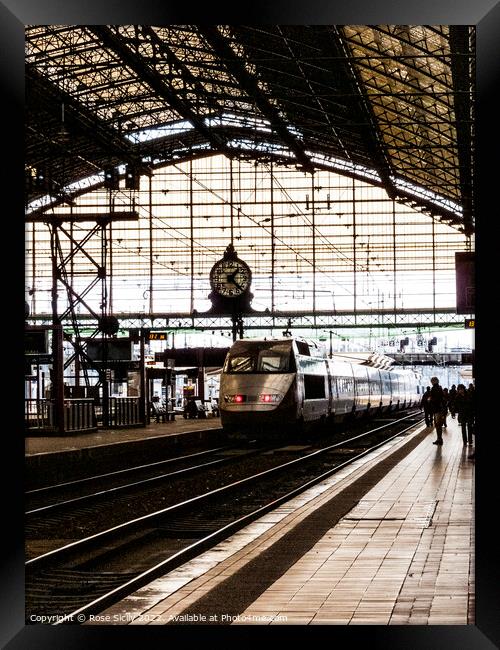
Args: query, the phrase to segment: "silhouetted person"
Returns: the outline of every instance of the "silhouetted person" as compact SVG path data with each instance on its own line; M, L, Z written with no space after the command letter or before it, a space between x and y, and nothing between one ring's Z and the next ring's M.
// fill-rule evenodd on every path
M443 388L443 397L445 404L443 427L443 428L447 428L447 419L446 421L448 411L449 397L448 389L447 388Z
M424 412L425 422L426 426L428 427L432 426L433 422L433 417L432 413L430 400L431 392L431 387L427 386L426 390L422 397L420 405Z
M472 433L475 434L475 388L474 384L471 383L466 391L469 397L470 401L471 418L472 428Z
M193 396L189 396L187 401L184 412L184 417L190 419L199 417L198 416L198 409L197 405Z
M455 418L456 411L454 403L457 392L457 389L455 384L453 384L450 389L449 391L448 400L448 408L452 418Z
M471 416L470 414L471 426L471 430L474 437L476 432L475 419L475 386L471 383L468 388L467 393L469 397L470 403L470 408ZM472 460L475 460L475 450L467 457Z
M437 437L433 444L439 445L443 445L442 432L443 423L445 419L446 406L443 394L443 390L439 383L439 379L436 377L432 377L431 380L432 388L431 386L430 396L431 410L433 414Z
M467 444L472 445L472 412L471 407L472 405L470 397L463 384L459 384L457 387L457 394L455 398L455 406L458 417L458 421L461 426L462 437L464 446Z

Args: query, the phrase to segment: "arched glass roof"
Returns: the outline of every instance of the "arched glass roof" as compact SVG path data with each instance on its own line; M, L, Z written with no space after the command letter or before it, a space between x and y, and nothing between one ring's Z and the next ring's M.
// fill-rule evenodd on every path
M293 165L305 171L336 171L383 188L390 197L441 220L468 235L474 231L473 171L474 27L462 26L357 25L167 26L51 25L26 27L26 159L28 212L72 201L72 197L104 182L103 169L131 164L146 172L150 168L212 154ZM31 182L41 169L47 183L44 188Z

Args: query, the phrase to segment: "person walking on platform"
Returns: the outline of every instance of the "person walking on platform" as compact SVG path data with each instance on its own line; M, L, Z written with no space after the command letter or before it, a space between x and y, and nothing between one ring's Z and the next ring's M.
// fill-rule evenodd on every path
M437 438L432 444L443 445L442 430L443 424L447 407L445 401L442 388L439 384L439 379L436 377L432 377L431 380L432 387L430 393L431 410L433 414L434 422L436 430Z
M467 444L472 445L472 413L471 408L472 404L469 396L463 384L459 384L457 387L457 394L455 400L455 406L458 417L458 421L461 426L462 437L464 446Z
M466 391L470 401L471 420L472 426L472 430L473 436L475 433L475 386L471 383Z
M445 404L443 427L443 428L447 428L447 419L446 421L448 411L449 399L449 395L448 390L447 388L443 388L443 396Z
M475 414L475 386L471 383L468 388L467 393L469 397L470 403L470 417L472 434L475 438L476 431ZM475 449L467 458L471 460L475 460ZM469 441L469 445L471 444Z
M423 395L421 400L420 407L424 410L425 423L427 427L432 426L433 422L430 400L431 387L427 385L426 391Z
M448 407L452 418L454 419L456 414L456 411L454 403L455 403L455 399L457 392L456 386L454 383L449 390L448 401Z

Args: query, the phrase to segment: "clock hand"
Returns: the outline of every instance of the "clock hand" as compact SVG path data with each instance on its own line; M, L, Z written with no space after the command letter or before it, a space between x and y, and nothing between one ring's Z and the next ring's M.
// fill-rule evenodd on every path
M245 289L239 284L235 281L235 277L239 270L238 268L235 272L227 276L227 281L232 283L233 284L238 288L241 290Z

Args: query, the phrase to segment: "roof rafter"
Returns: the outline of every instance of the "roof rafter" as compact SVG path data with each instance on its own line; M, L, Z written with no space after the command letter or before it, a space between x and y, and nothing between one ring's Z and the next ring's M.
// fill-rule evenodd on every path
M226 26L71 25L26 27L27 92L26 167L44 171L49 194L62 200L94 184L94 174L110 166L147 161L153 167L213 153L263 160L272 159L311 173L323 164L349 176L359 174L385 189L397 201L402 200L430 216L458 224L467 236L474 232L474 26L377 25L316 25ZM41 183L29 183L28 201L38 197Z
M99 144L105 154L112 156L116 155L127 161L136 162L137 155L130 143L124 138L68 93L57 87L45 76L41 75L34 67L26 66L27 93L35 91L38 101L48 113L59 119L61 104L65 106L65 124L74 128L83 135L91 138L93 142Z
M314 166L306 153L303 145L290 131L285 121L280 116L279 112L263 94L255 78L249 74L243 62L238 59L232 49L216 27L212 26L198 26L199 31L221 59L226 67L242 87L254 100L256 105L282 140L294 153L299 164L303 166L305 171L314 171Z
M463 211L463 217L465 234L470 235L473 231L472 163L471 161L472 153L470 146L472 139L472 128L470 92L472 83L469 60L469 42L468 27L451 25L450 32L451 68L454 92L455 122L457 134L457 144L459 164L459 172Z
M131 50L122 39L115 34L107 26L93 26L89 28L105 46L110 48L120 57L122 61L136 73L141 80L145 82L180 115L189 122L203 135L208 139L214 149L224 153L229 153L224 141L207 126L202 118L185 102L181 99L176 91L151 66L146 63L145 59Z
M359 114L358 119L362 122L368 124L369 128L362 127L364 132L365 137L373 157L373 166L378 172L384 184L384 186L390 198L394 199L397 194L390 176L394 173L388 160L383 142L383 139L378 127L369 99L362 83L359 81L356 69L351 62L351 58L338 27L334 26L330 28L332 40L336 48L343 52L345 59L345 65L349 68L353 81L352 86L357 93L358 101L353 103L353 111Z

